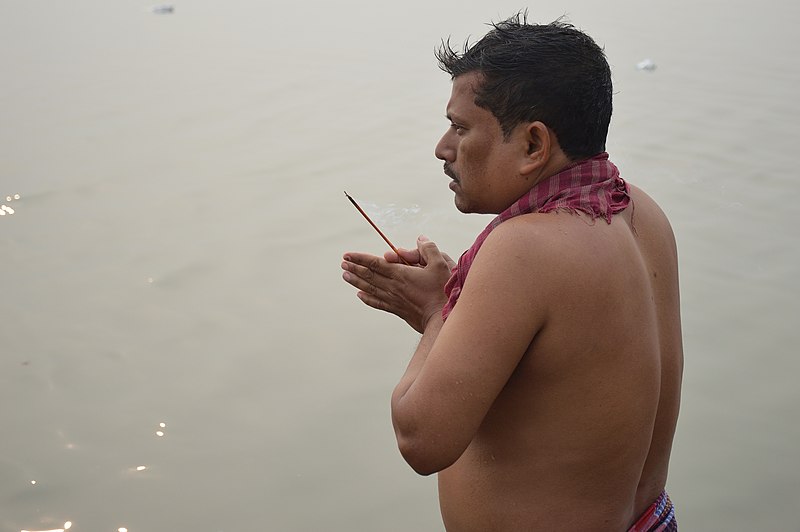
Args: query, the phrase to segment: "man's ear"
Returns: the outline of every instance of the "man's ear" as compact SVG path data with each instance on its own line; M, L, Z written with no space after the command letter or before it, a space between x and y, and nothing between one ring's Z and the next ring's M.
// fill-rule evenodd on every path
M520 173L526 177L530 175L536 176L546 167L550 159L553 147L553 133L546 125L539 121L527 123L524 127L525 140L527 144L527 151L523 159Z

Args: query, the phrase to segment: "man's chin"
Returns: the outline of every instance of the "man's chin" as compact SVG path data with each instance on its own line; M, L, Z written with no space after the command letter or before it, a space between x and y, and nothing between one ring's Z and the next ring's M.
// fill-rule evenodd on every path
M465 214L469 214L473 212L469 204L460 197L457 193L454 198L454 203L457 210Z

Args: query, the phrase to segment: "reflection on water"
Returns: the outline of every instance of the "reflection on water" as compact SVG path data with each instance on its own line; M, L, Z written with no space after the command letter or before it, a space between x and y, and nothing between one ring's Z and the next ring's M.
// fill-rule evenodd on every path
M19 532L64 532L72 528L72 522L70 521L66 521L63 526L62 528L53 529L45 530L22 530Z
M31 530L23 529L19 532L64 532L68 530L72 529L73 523L70 521L66 521L62 528L58 528L43 530ZM119 527L116 532L128 532L128 528L124 527ZM77 526L74 532L81 532L80 528Z
M79 532L82 530L93 531L97 529L89 522L88 527L75 526L73 529L73 521L65 521L62 527L58 528L24 528L19 532L62 532L72 529ZM143 464L127 468L124 474L133 478L133 476L141 476L151 468L147 465ZM165 436L166 423L162 421L157 424L158 429L154 433L157 439ZM30 485L40 489L48 490L48 487L43 487L41 483L36 480L30 480ZM49 517L39 519L43 523L52 523L55 519ZM124 527L118 527L117 532L127 532L128 528ZM70 443L65 446L66 449L75 449L74 445ZM64 439L64 434L59 430L59 438Z

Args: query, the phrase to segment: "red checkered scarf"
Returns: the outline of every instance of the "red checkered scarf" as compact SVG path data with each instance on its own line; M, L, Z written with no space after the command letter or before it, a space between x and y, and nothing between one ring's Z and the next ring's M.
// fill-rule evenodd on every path
M537 212L544 213L556 210L579 211L586 213L593 219L603 217L609 224L613 215L625 209L630 201L628 185L619 176L619 172L616 166L608 160L608 154L604 152L578 163L573 164L556 174L535 185L530 191L501 213L479 234L474 244L463 253L444 288L448 300L442 310L442 315L445 320L454 307L461 292L469 270L481 246L491 231L501 223L518 215Z

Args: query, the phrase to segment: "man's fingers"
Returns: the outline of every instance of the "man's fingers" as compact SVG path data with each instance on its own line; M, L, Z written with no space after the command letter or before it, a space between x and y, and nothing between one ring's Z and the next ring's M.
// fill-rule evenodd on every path
M349 253L344 255L344 261L351 264L368 269L372 272L388 277L394 266L382 258L371 254L355 253Z
M380 310L388 312L389 311L388 306L385 301L371 294L364 291L360 291L356 294L362 302L371 307Z
M345 281L361 291L374 295L378 294L379 288L361 275L349 269L345 269L342 277Z
M349 271L344 271L343 276L344 280L359 290L357 293L358 298L364 303L373 308L387 312L393 312L394 305L390 305L390 294L379 287L366 281Z
M375 260L370 260L366 261L366 265L361 265L354 262L344 261L341 266L343 270L351 273L369 283L381 286L385 286L391 277L380 272L391 273L384 271L388 269L383 267L379 259L376 256Z
M424 236L420 236L418 240L418 249L420 256L420 261L429 264L438 261L443 261L447 262L448 257L440 252L437 245Z
M370 300L369 305L382 310L390 311L388 301L392 298L393 286L399 282L391 274L393 269L395 274L398 268L404 268L406 266L388 265L376 256L359 258L367 265L362 265L346 260L342 262L341 266L344 271L342 276L345 281L358 289L363 293L373 297L374 301ZM389 276L382 274L379 270L388 270Z
M420 263L420 257L419 253L417 249L412 250L408 250L403 248L399 248L398 251L400 255L407 263L411 265L415 265Z

